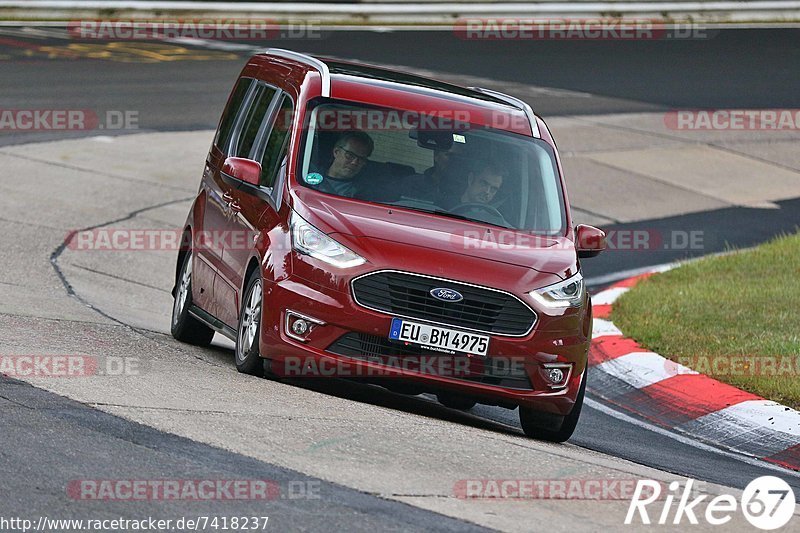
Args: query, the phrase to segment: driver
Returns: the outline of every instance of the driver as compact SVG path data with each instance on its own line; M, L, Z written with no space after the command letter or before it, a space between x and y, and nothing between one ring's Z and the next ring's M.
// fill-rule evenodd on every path
M460 204L478 203L483 204L489 204L495 197L503 183L504 179L504 173L500 166L488 161L480 161L468 175L467 186L460 198Z

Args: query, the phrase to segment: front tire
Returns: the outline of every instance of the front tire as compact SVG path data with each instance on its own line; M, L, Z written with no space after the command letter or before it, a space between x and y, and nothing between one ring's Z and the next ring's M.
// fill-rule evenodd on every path
M559 443L567 441L573 434L578 422L584 400L588 369L585 369L579 392L572 410L568 415L563 416L535 411L529 408L519 407L519 415L522 428L526 436L536 439Z
M171 323L171 333L174 338L182 342L200 346L208 346L211 342L215 332L210 328L188 313L192 303L192 287L191 283L192 269L192 253L188 251L184 257L176 284Z
M244 373L261 377L264 373L264 364L259 352L260 329L263 301L263 284L257 268L251 275L247 283L238 326L235 353L237 371Z

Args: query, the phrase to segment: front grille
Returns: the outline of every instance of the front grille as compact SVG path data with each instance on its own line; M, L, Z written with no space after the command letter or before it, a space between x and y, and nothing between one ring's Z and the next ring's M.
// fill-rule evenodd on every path
M467 358L466 354L449 355L419 347L413 347L376 335L351 332L342 336L328 347L327 351L334 354L424 373L433 371L433 375L443 376L500 387L524 390L533 390L531 383L523 368L518 365L509 365L505 359L496 360L492 358L469 357L466 363L457 364L453 361L457 358ZM432 360L439 361L432 364ZM424 365L421 369L420 362Z
M536 314L518 299L510 294L458 282L393 271L382 271L356 278L352 283L353 294L357 303L365 307L398 316L414 318L501 335L520 336L527 334L536 321ZM429 292L435 288L451 288L462 294L463 300L456 302L447 302L436 299Z

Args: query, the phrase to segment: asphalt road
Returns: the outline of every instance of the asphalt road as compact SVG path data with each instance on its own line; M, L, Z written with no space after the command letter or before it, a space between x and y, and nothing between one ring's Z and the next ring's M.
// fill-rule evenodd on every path
M98 411L85 405L33 387L25 383L0 376L0 467L4 475L0 487L0 516L38 520L40 516L62 520L110 520L122 517L140 520L148 516L177 523L181 518L195 520L201 517L256 517L259 527L266 516L269 530L426 531L482 531L480 527L411 506L393 502L210 446L172 435ZM95 473L93 480L253 480L254 499L193 501L152 498L108 500L81 500L80 489L69 490L79 480L85 481L88 471ZM255 481L263 481L269 488L260 496ZM53 531L80 530L72 527L52 527Z
M800 80L800 48L796 46L798 29L754 29L750 30L722 30L706 39L635 41L463 41L449 32L322 32L320 38L239 43L256 48L279 47L346 58L400 65L592 94L592 99L562 95L539 95L533 103L535 111L545 117L555 115L615 113L676 108L795 108ZM140 43L148 49L135 53L126 51L127 42L109 51L103 42L82 41L95 49L74 49L78 43L47 36L59 34L57 29L40 30L35 38L14 28L0 28L0 58L3 70L0 87L4 107L52 106L55 102L68 108L129 109L140 111L140 128L167 131L215 128L232 82L250 53L237 50L205 50L204 55L216 54L225 60L175 60L183 54L174 50L158 52L159 42ZM90 55L115 58L111 61L84 61Z
M796 107L800 57L796 30L725 30L710 39L674 42L463 42L446 32L329 33L314 41L258 43L346 57L558 89L536 99L533 106L542 116L664 110L677 107ZM39 514L60 509L64 482L102 463L107 478L129 475L191 478L240 476L317 481L282 468L141 426L5 378L0 379L0 460L7 475L0 486L3 514ZM0 30L0 108L91 108L101 115L110 110L136 110L140 130L173 131L214 128L232 82L244 62L245 52L183 47L189 53L210 55L202 60L176 60L172 44L146 55L123 50L104 50L105 59L92 59L86 50L62 51L69 43L44 33L37 36ZM775 471L684 444L588 408L571 443L681 475L739 488L755 477ZM346 527L393 529L470 529L470 524L323 482L325 500L270 501L270 513L306 530ZM703 229L711 238L702 253L755 244L797 226L798 200L783 202L781 211L735 208L637 223L638 227ZM451 415L422 398L407 398L383 392L377 400L370 394L327 387L320 392L410 412L515 433L515 412L480 407L467 415ZM585 263L586 276L597 277L684 257L684 251L608 255ZM20 133L0 136L0 146L98 134L94 131L73 133ZM139 509L104 507L102 513L146 511L183 515L201 508L148 502ZM238 507L224 506L225 514L256 512L251 501ZM123 456L126 469L119 471L113 461ZM800 487L797 477L788 477L797 491ZM65 455L65 450L85 450L89 452ZM162 59L141 63L154 54ZM615 225L608 229L623 229L631 225Z

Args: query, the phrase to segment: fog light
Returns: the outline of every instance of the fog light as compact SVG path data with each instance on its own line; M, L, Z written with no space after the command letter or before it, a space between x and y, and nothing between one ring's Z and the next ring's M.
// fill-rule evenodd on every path
M285 329L286 335L293 339L303 342L308 342L306 336L313 331L316 326L321 326L325 325L324 321L287 309L285 317Z
M300 335L305 335L309 328L309 324L305 320L301 319L296 319L292 324L292 330L295 334Z
M547 376L549 380L553 383L559 383L563 381L564 376L564 372L559 368L551 368L546 370Z
M558 389L566 387L568 382L572 367L571 363L546 363L541 366L543 367L541 373L547 382L548 386L552 389Z

